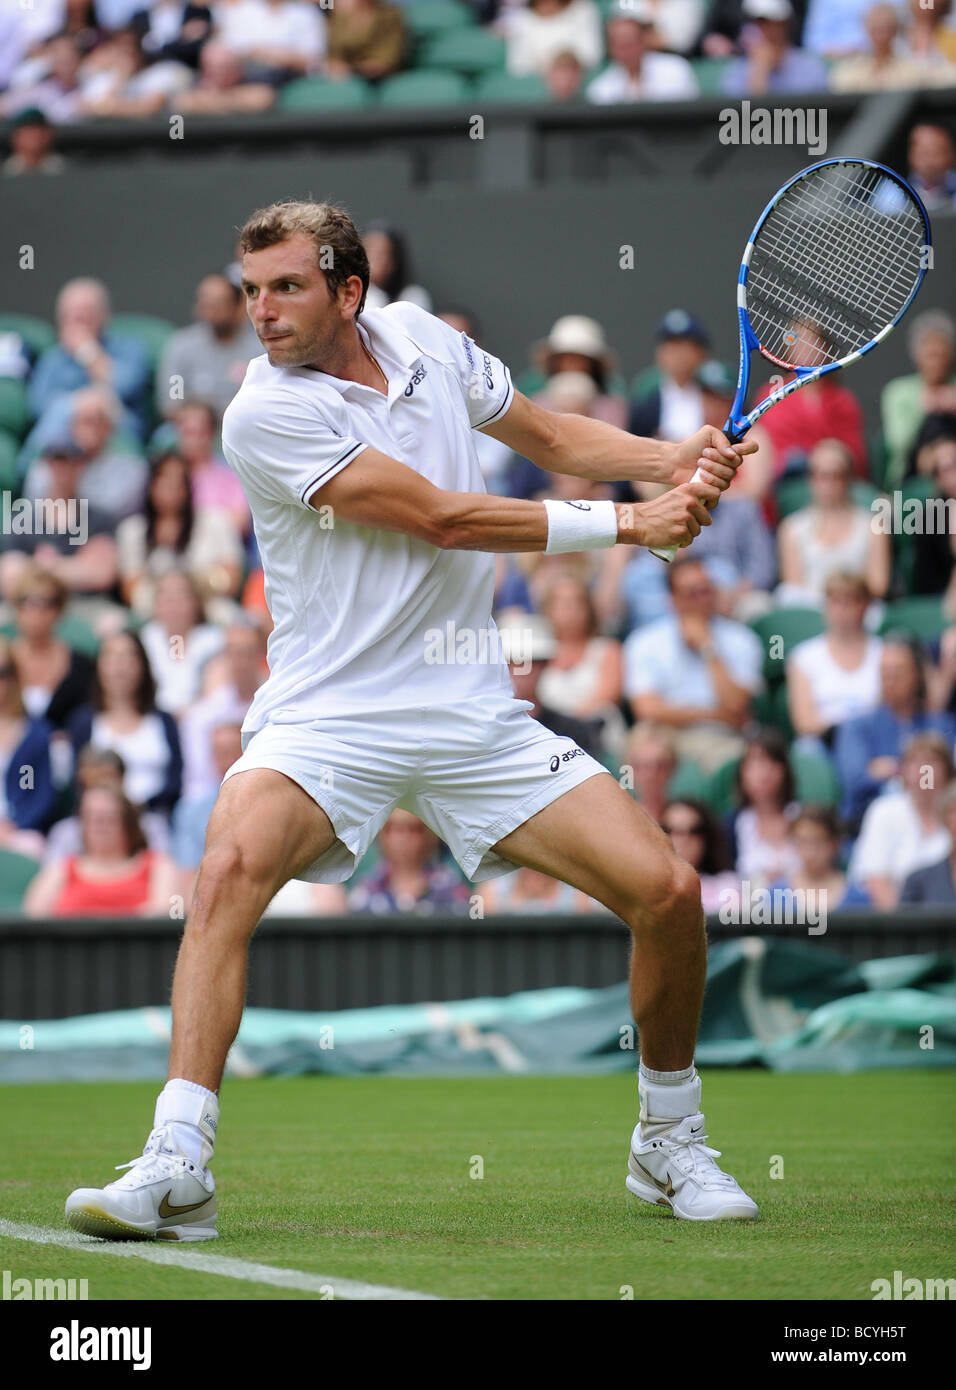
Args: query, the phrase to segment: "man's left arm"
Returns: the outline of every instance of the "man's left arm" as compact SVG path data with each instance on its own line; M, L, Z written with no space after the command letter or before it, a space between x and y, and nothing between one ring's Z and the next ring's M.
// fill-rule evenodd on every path
M706 480L726 491L743 456L756 452L757 444L744 442L731 445L722 431L706 425L681 444L635 436L606 423L582 416L548 411L516 391L506 414L481 429L546 471L600 481L643 481L672 486L689 481L699 466L710 476Z

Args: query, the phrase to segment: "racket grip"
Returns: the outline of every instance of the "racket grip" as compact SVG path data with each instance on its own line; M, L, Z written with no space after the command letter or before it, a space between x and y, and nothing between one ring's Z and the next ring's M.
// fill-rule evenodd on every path
M680 547L657 548L650 548L650 553L669 565L680 551ZM697 468L691 480L692 482L699 481L701 476L701 470Z

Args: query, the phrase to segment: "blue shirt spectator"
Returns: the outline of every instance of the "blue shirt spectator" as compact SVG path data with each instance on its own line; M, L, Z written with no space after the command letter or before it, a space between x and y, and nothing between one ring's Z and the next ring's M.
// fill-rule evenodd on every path
M868 47L864 20L865 13L876 0L810 0L802 37L802 46L813 53L828 57L838 57L859 53Z

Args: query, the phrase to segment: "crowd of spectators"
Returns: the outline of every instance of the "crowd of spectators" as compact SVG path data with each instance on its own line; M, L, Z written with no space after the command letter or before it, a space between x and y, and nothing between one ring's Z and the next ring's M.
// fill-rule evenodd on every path
M442 50L433 47L447 33L464 37L448 55L449 73L463 81L480 71L533 85L541 100L609 104L692 99L705 92L733 98L956 87L956 23L951 0L627 0L452 0L443 6L424 0L224 0L207 6L163 0L34 0L28 5L7 5L0 14L0 115L9 118L11 153L2 167L7 174L58 173L65 165L55 148L55 127L94 118L262 112L287 103L286 92L309 80L372 100L389 80L411 72L440 73ZM911 162L925 200L934 208L953 207L956 200L952 139L944 130L927 126ZM469 54L469 34L483 41Z

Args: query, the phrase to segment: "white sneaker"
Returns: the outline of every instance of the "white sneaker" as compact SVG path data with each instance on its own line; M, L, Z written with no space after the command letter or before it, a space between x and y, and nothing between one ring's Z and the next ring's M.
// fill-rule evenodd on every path
M65 1207L67 1222L74 1230L109 1239L157 1238L167 1240L196 1241L217 1238L214 1178L208 1169L201 1169L172 1147L167 1128L153 1129L141 1157L116 1167L130 1169L124 1176L101 1189L79 1188L69 1195Z
M722 1171L713 1160L721 1154L706 1145L704 1116L699 1113L682 1120L674 1129L655 1138L641 1141L639 1124L632 1135L626 1184L630 1192L648 1202L671 1207L676 1217L692 1220L707 1221L727 1219L756 1220L759 1208L730 1175Z

